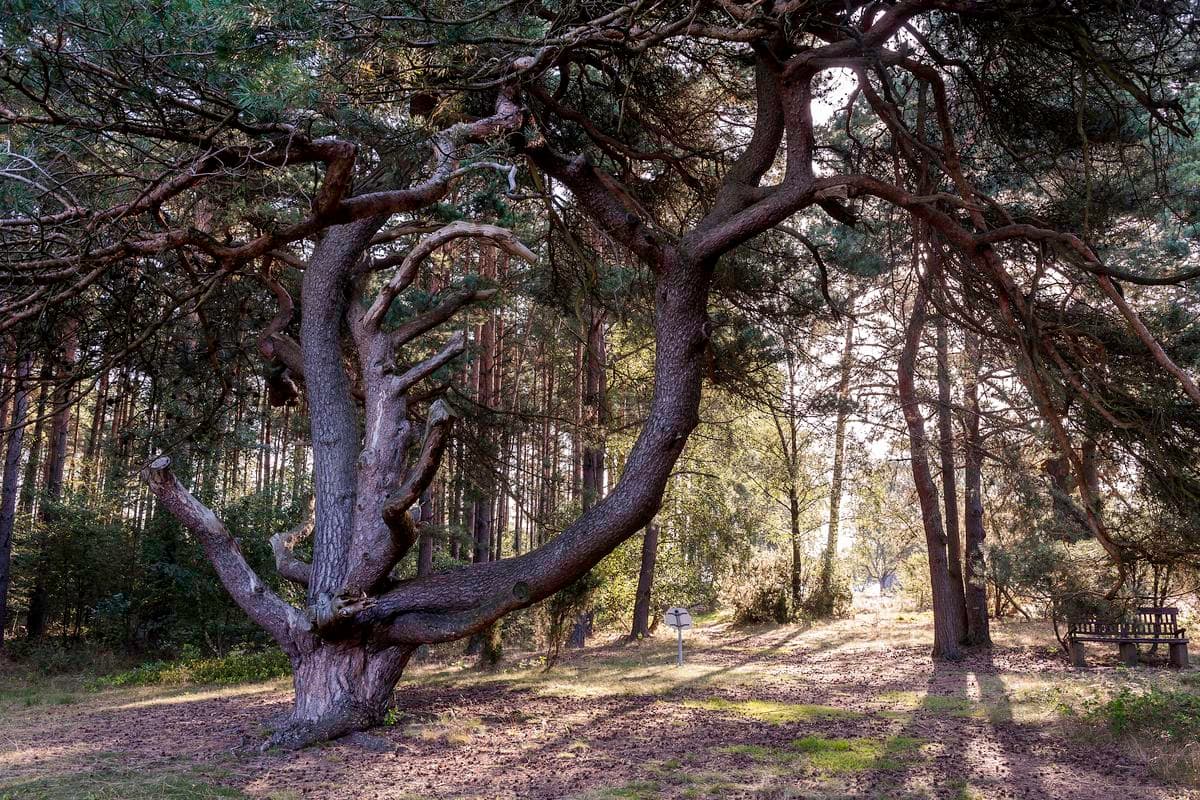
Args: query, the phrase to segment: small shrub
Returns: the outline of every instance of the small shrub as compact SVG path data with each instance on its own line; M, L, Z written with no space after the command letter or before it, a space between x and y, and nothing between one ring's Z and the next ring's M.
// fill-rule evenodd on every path
M109 651L86 643L72 641L65 643L57 639L38 639L32 641L20 639L5 644L7 654L14 660L44 677L74 673L96 673L111 670L121 665L120 660Z
M733 611L733 621L737 624L783 623L789 621L790 575L790 560L780 554L758 553L732 571L720 590L720 600Z
M1140 692L1125 688L1104 702L1092 702L1085 707L1085 716L1092 721L1101 722L1118 735L1133 735L1143 738L1153 738L1179 744L1196 741L1200 736L1200 696L1186 691L1153 688Z

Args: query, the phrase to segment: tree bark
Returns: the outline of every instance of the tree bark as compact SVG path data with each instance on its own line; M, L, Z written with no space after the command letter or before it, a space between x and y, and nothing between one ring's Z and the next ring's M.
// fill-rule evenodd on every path
M962 543L960 537L952 415L949 367L948 334L945 316L939 313L936 318L937 381L938 395L938 407L937 420L942 492L950 585L955 605L963 611L962 627L965 635L967 623L963 571Z
M816 617L829 617L835 612L836 592L834 585L834 562L837 556L840 521L840 507L844 481L845 432L849 414L849 393L853 359L853 345L854 323L853 318L848 316L839 370L832 476L829 503L829 523L825 547L822 553L820 583L809 610Z
M916 395L915 378L916 357L926 316L926 287L920 285L906 330L905 343L898 363L897 376L898 393L909 436L912 472L921 510L929 563L934 621L934 640L932 655L935 660L959 660L962 656L959 644L962 638L962 611L956 605L948 568L946 542L936 489L927 458L929 443L926 435L924 418Z
M31 639L39 637L45 632L49 613L49 534L46 529L54 523L56 515L53 505L61 500L63 488L71 412L70 382L78 351L76 322L70 320L65 327L65 336L56 358L58 362L55 379L57 384L51 398L53 412L43 487L43 497L39 509L40 533L38 537L38 553L36 560L34 581L27 617L26 636Z
M381 724L392 703L394 688L415 648L411 646L395 647L380 647L353 642L343 643L321 643L292 656L295 699L293 710L277 727L264 746L292 749L316 742L334 739Z
M651 596L657 557L659 534L659 526L652 521L646 526L643 540L639 576L635 599L631 632L629 638L636 641L649 636L650 628Z
M983 453L980 430L980 411L978 395L978 385L980 370L980 353L977 335L969 330L966 342L967 365L964 371L965 445L964 471L966 556L965 567L965 606L967 618L966 644L977 646L990 646L984 546L986 533L984 525L984 510L982 502L982 469Z
M12 389L14 397L9 432L5 438L5 452L3 474L3 486L0 492L0 649L3 648L8 616L8 596L11 578L11 550L16 508L21 448L30 391L28 380L32 363L32 355L27 354L18 364Z
M582 435L581 470L581 506L585 512L604 496L605 427L607 423L606 400L606 339L604 311L593 305L588 308L583 352L581 410ZM594 613L589 607L581 611L568 640L568 647L583 648L592 632Z

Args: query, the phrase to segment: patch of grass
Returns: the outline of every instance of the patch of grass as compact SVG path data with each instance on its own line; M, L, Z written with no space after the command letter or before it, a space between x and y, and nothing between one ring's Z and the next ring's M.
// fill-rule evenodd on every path
M653 800L659 796L659 785L653 782L645 781L634 781L618 787L604 787L584 796L590 800Z
M292 667L285 654L277 648L259 651L233 652L223 657L215 658L195 657L172 662L157 661L146 663L131 670L95 679L91 685L95 688L113 688L135 686L169 684L214 684L227 685L263 681L290 675Z
M787 763L796 759L799 755L792 751L751 744L740 744L715 748L715 752L745 756L757 762L768 763Z
M904 767L913 757L923 742L917 738L897 736L884 739L870 738L836 739L817 736L807 736L793 742L792 746L805 755L816 769L831 773L857 772L871 769L892 770Z
M470 743L475 736L484 733L487 728L479 718L448 713L439 715L435 720L425 723L409 725L405 730L405 735L428 742L439 742L452 746L462 746Z
M711 698L700 700L689 700L682 703L683 707L732 714L771 724L784 724L822 719L843 718L851 718L861 716L858 712L831 706L804 704L794 704L763 700L730 700L723 698Z
M980 715L980 711L970 698L956 695L938 695L926 694L919 705L924 710L935 713L958 717L972 717Z
M61 800L66 797L75 800L220 800L249 797L239 790L214 784L200 771L151 773L111 767L90 772L42 778L6 784L0 782L0 800Z

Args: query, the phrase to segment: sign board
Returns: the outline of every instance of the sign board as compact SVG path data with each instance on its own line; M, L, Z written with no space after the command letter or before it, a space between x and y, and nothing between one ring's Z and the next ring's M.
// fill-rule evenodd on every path
M664 617L664 622L668 627L679 630L692 627L692 619L688 609L681 607L674 607L667 610Z

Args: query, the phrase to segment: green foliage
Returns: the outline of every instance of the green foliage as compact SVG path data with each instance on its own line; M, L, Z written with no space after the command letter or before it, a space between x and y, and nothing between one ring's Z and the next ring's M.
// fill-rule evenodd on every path
M734 621L739 624L784 623L790 619L791 571L790 559L779 553L762 552L753 554L749 559L733 568L728 578L722 583L720 595L722 604L732 609Z
M1084 714L1087 719L1104 724L1115 734L1149 738L1179 744L1197 741L1200 737L1200 695L1186 690L1168 690L1152 686L1142 690L1124 688L1106 701L1092 701L1084 706Z
M234 651L223 657L207 658L191 655L177 661L157 661L145 663L135 669L96 679L95 687L110 688L162 684L209 684L228 685L264 681L291 674L291 666L285 654L276 648L258 651Z

